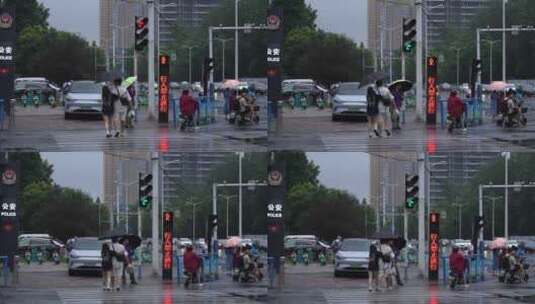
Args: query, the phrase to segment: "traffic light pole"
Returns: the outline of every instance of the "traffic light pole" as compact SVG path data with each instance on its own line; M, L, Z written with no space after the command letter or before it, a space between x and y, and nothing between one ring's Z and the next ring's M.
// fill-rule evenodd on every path
M158 153L154 152L152 155L152 160L153 188L156 191L153 191L152 214L152 259L153 275L160 276L159 251L159 192L158 193L159 185L159 163Z
M426 225L425 220L425 191L419 191L418 216L418 268L420 273L425 279L427 276L427 272L425 268L426 264L425 257L426 244L425 243L425 229ZM425 176L425 154L421 153L418 157L418 173L421 177ZM425 178L419 178L419 189L425 189Z
M148 8L149 27L148 40L148 111L149 119L155 119L155 94L154 90L155 80L155 24L155 7L154 0L147 0Z
M423 29L423 4L422 0L415 0L416 10L416 48L416 112L416 116L418 121L425 121L424 113L423 94ZM420 189L424 189L423 187Z

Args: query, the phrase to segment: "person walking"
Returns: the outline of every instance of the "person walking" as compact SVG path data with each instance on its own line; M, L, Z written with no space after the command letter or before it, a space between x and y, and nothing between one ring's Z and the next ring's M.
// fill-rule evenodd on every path
M126 255L124 266L125 267L124 272L128 274L130 279L130 284L133 285L137 285L137 283L135 278L134 265L133 267L135 253L133 248L130 244L129 240L125 239L122 244L125 248L125 257Z
M377 247L377 243L373 242L370 246L369 251L368 274L369 278L368 283L370 293L374 291L379 291L379 266L380 252Z
M457 281L458 283L462 282L464 283L465 282L464 277L465 267L466 269L465 263L465 259L463 255L459 252L459 248L457 247L453 247L452 252L449 257L449 266L450 270Z
M101 266L103 282L103 290L107 291L111 291L112 277L112 272L113 268L112 261L112 253L110 249L110 245L108 243L104 242L102 245L101 252L101 257L102 259Z
M380 135L377 129L378 127L377 123L378 123L379 110L378 105L380 101L380 96L376 94L372 86L369 86L367 92L367 114L368 128L369 138L371 138L375 135L375 136L380 137Z
M114 100L110 89L110 85L108 84L102 87L102 110L104 125L105 125L106 137L108 138L112 137L112 131L116 131L117 127L114 122L114 104L115 100Z
M124 123L126 122L126 117L127 111L132 101L130 95L127 91L122 85L122 80L120 77L116 77L109 86L110 98L110 103L113 108L113 111L111 115L112 126L113 126L115 132L114 137L120 137L123 130Z
M180 98L180 110L182 118L182 123L180 129L182 132L188 127L193 126L194 116L198 109L198 105L196 100L190 95L188 90L183 90L182 95Z
M380 250L381 254L381 258L379 266L379 274L380 280L386 289L393 289L393 278L394 274L393 265L393 261L395 257L392 248L389 244L389 242L385 240L381 240Z
M116 291L120 291L123 272L124 264L126 256L125 253L125 247L121 244L119 242L118 238L112 238L112 244L111 248L112 252L112 257L113 279L113 287Z
M404 98L404 95L400 85L396 85L394 88L394 92L392 92L393 98L394 103L393 101L391 108L390 106L390 113L392 117L393 130L401 130L401 123L400 114L402 110Z
M379 114L377 122L378 128L379 137L381 137L383 130L387 136L391 136L392 122L390 112L390 107L393 102L394 98L390 91L384 84L383 80L377 80L373 88L377 100L381 100L378 103L378 110Z

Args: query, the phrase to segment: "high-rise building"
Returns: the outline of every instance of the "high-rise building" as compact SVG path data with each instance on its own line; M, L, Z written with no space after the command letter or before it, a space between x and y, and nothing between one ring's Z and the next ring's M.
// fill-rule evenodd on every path
M117 0L100 0L100 16L99 20L100 30L100 46L106 52L107 66L107 71L113 70L113 58L115 58L115 71L122 71L126 68L128 60L132 60L127 57L129 50L133 47L135 38L134 33L134 28L135 16L146 15L144 5L139 2L133 2Z
M130 208L136 208L138 199L138 183L139 173L143 173L150 172L150 156L148 153L126 152L117 153L107 152L103 152L103 192L104 196L101 202L116 215L119 208L119 214L124 214L127 201ZM123 217L120 221L124 221Z
M431 207L443 201L446 197L445 191L450 183L461 185L469 183L474 176L486 165L496 160L500 154L489 152L481 152L477 153L471 152L467 153L463 152L454 152L450 153L437 153L428 155L429 163L429 180L430 184L429 189Z
M229 154L227 153L206 152L204 153L166 153L162 154L162 173L164 204L171 203L185 193L188 186L202 185L210 182L208 179L214 168L223 163Z
M394 217L394 223L400 223L399 219L395 218L400 212L404 205L405 189L405 174L412 174L416 173L416 155L393 152L387 152L383 153L378 153L370 154L370 206L375 209L378 219L380 229L389 229ZM396 232L401 232L400 227L396 227Z
M200 26L205 18L211 10L217 7L221 2L221 0L160 0L159 3L159 28L160 46L164 47L173 41L173 29L177 26L193 27Z
M428 44L431 49L442 41L442 35L444 30L449 27L461 28L469 26L479 12L483 9L489 7L491 0L426 0L426 20L426 30L428 38Z
M376 60L375 65L377 70L381 70L381 66L386 67L390 61L390 56L394 60L399 60L394 57L395 52L401 48L402 44L402 26L403 18L415 18L415 10L412 1L405 3L398 1L395 2L386 0L368 0L368 49L373 50Z

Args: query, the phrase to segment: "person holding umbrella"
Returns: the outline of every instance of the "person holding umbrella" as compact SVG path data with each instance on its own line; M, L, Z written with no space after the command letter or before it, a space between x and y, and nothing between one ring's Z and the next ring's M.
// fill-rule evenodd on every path
M122 243L125 248L125 261L124 266L125 268L123 273L124 275L124 272L128 273L130 280L131 285L137 285L137 283L135 277L134 269L133 265L134 255L134 247L130 245L128 238L122 239Z

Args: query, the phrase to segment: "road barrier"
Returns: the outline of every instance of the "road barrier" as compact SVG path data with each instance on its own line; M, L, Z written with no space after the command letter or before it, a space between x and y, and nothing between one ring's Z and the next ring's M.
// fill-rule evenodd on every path
M9 268L9 257L7 256L0 256L0 262L2 266L1 276L3 277L3 281L2 279L3 285L1 286L7 287L8 285L8 278L10 273Z

